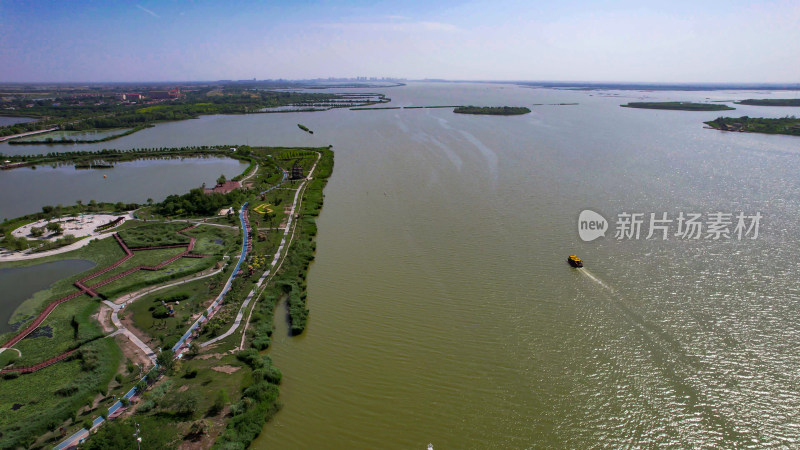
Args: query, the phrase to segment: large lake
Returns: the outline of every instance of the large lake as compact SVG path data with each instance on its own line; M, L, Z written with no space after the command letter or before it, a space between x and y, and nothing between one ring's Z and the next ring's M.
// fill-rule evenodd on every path
M309 274L311 320L304 335L293 338L277 333L270 354L285 376L280 396L284 406L255 443L254 448L426 448L485 448L670 446L679 447L796 446L800 430L800 336L798 275L800 190L800 138L704 130L702 122L722 115L779 117L800 112L800 108L737 107L737 111L707 112L620 109L619 104L639 100L719 100L797 96L797 92L672 92L549 90L494 84L414 83L384 91L398 106L467 104L531 106L532 114L512 117L460 116L447 109L427 109L216 116L166 124L98 145L63 146L63 150L217 144L284 145L334 145L336 164L319 221L317 256ZM669 213L734 213L763 214L758 239L645 240L647 222L640 239L614 240L614 223L619 213ZM577 219L582 209L596 210L612 222L606 237L587 243L578 238ZM587 262L583 271L571 269L564 259L575 252ZM0 154L31 150L2 144ZM9 185L3 191L24 198L25 192ZM535 103L580 103L572 106L539 106ZM310 127L312 135L300 131L297 122Z
M78 199L87 205L90 200L110 202L135 202L144 204L149 197L158 202L171 194L182 194L202 185L213 186L220 175L224 174L229 179L241 173L247 168L247 164L230 158L209 157L205 158L149 159L117 163L112 169L75 169L73 165L38 166L34 169L28 167L0 172L0 220L12 218L39 211L46 205L74 205Z

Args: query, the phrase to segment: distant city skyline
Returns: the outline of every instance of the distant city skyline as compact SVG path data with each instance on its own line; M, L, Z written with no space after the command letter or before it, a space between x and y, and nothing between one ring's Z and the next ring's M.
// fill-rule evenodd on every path
M413 2L317 1L288 2L138 2L0 2L0 82L89 82L202 81L255 79L380 78L471 80L527 80L676 83L797 83L800 79L800 3L788 1L747 2L743 1L669 2L647 5L639 1L617 1L598 6L595 2L579 1L531 3L518 0Z

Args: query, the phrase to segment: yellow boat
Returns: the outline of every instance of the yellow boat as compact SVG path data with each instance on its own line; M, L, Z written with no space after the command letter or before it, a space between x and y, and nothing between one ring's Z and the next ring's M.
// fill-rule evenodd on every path
M575 268L579 268L583 267L583 263L582 260L575 255L569 255L567 260L570 265Z

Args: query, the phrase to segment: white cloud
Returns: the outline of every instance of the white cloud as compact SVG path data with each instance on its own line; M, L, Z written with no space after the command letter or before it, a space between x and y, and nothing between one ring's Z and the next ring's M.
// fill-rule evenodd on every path
M406 33L426 31L427 32L446 32L450 33L460 31L460 28L452 24L440 22L423 21L409 22L397 22L399 21L385 22L374 21L372 22L337 22L320 24L320 27L345 31L393 32L402 32Z

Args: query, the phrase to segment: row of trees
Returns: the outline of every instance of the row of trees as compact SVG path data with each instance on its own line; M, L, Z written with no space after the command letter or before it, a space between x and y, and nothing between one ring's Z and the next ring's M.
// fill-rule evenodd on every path
M202 188L191 189L189 193L181 195L170 195L162 202L155 206L156 212L161 215L168 216L203 216L214 215L221 209L234 205L236 210L246 199L246 194L241 190L235 190L226 194L216 193L210 194L206 194Z
M526 107L511 107L509 106L495 107L462 106L454 109L454 113L486 115L517 115L531 113L530 109Z

